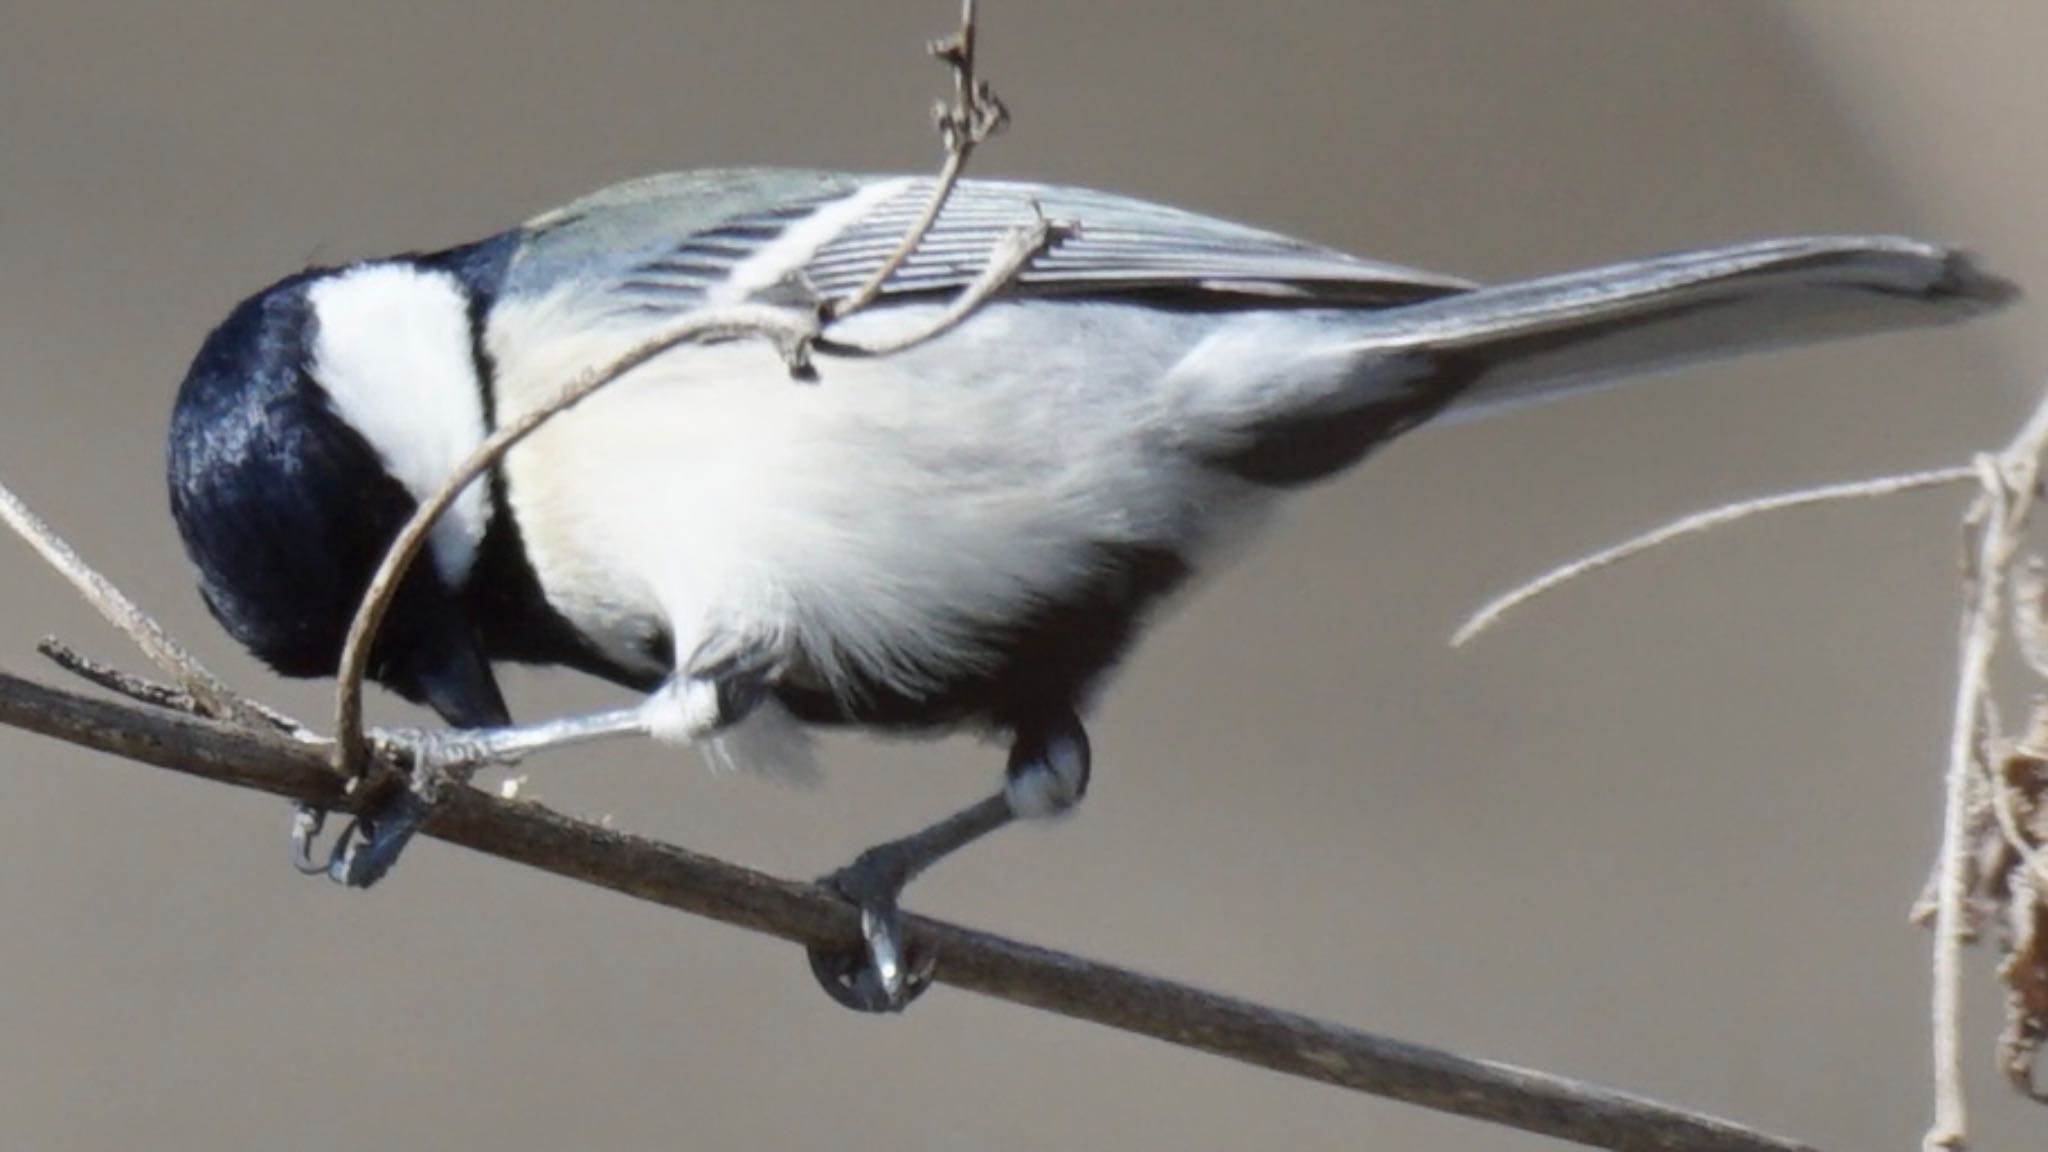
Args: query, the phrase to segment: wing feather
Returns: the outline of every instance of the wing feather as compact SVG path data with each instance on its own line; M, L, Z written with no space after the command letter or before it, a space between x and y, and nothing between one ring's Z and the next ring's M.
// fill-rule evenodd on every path
M676 173L606 189L531 223L506 286L515 293L541 293L568 281L597 286L609 310L639 316L679 312L800 277L826 297L854 291L893 253L929 200L932 180L760 169ZM1013 285L1016 292L1109 298L1169 294L1177 301L1196 304L1251 299L1376 308L1440 297L1473 288L1463 280L1355 257L1301 240L1123 196L1082 189L1019 182L966 180L957 186L932 229L885 287L884 298L913 298L955 292L974 280L1004 236L1039 215L1079 225L1076 234L1033 262Z
M1102 296L1162 289L1224 296L1239 284L1247 294L1296 296L1354 305L1389 304L1435 297L1471 288L1465 281L1356 257L1288 237L1126 197L1081 189L1002 181L962 181L928 235L892 279L885 292L898 295L954 291L972 281L1006 234L1039 216L1078 224L1078 233L1032 263L1017 279L1020 289ZM914 180L824 244L802 269L811 282L828 295L854 290L895 249L923 209L931 193L931 180Z

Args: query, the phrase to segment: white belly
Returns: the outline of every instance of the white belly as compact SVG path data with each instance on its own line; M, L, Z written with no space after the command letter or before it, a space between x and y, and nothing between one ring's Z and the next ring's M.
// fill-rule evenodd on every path
M757 341L676 349L553 421L505 459L508 495L545 597L615 661L652 671L648 640L667 630L682 661L709 637L773 641L831 686L855 674L910 689L987 660L984 637L997 625L1081 582L1102 544L1168 546L1188 556L1250 507L1249 490L1187 461L1156 386L1199 330L1186 318L1111 306L994 306L948 337L894 358L820 360L818 381L794 381L773 351ZM575 327L573 309L508 305L492 328L499 421L508 420L650 333L645 327ZM1112 325L1114 340L1081 340L1086 325Z

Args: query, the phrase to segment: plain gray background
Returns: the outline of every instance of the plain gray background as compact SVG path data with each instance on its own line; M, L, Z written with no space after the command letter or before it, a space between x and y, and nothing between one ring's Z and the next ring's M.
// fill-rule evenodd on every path
M1466 609L1545 565L1691 508L1786 487L1954 462L2005 438L2045 366L2035 308L1990 324L1742 362L1484 424L1422 432L1298 504L1253 555L1209 584L1144 645L1094 720L1098 772L1088 805L1062 826L1012 831L912 889L917 909L1405 1037L1606 1082L1844 1148L1911 1147L1926 1120L1926 936L1904 923L1934 843L1954 636L1955 494L1794 514L1691 542L1564 592L1463 654L1443 645ZM1531 1148L1539 1142L942 990L901 1019L856 1019L819 995L795 949L426 843L374 894L333 891L286 868L282 804L0 733L0 1148L255 1147ZM937 159L924 117L944 78L918 52L953 19L953 0L741 4L191 0L177 5L0 3L0 475L234 681L311 718L326 714L319 687L278 683L239 655L200 609L161 494L161 430L178 379L205 332L243 295L300 266L474 239L608 181L666 168L754 161L924 171ZM2020 280L2048 280L2040 7L2025 3L1274 0L1271 4L985 0L985 63L1018 120L979 168L1138 192L1391 259L1493 279L1786 230L1908 230L1971 244ZM709 774L693 757L618 748L590 766L533 765L531 787L547 803L790 875L813 875L990 787L1001 752L966 740L924 746L832 740L825 787L807 792ZM0 662L41 673L30 645L56 631L105 656L127 654L23 549L0 547ZM2011 1099L1991 1071L1995 997L1973 953L1968 1046L1981 1148L2038 1148L2048 1117ZM516 707L532 716L619 698L565 674L515 674Z

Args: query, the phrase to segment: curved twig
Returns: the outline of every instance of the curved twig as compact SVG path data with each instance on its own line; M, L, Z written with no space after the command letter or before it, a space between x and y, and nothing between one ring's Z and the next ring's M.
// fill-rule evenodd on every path
M431 498L421 504L388 549L368 587L347 634L338 673L334 765L349 780L362 776L367 747L362 722L363 685L374 638L403 578L442 513L507 452L555 416L669 350L686 343L725 338L759 337L771 340L795 372L805 368L808 344L817 335L819 319L813 312L760 305L742 304L687 316L670 329L638 345L611 362L586 371L547 400L495 431L464 459Z
M1706 532L1759 514L1836 501L1870 498L1973 481L1978 475L1972 466L1958 466L1805 489L1721 506L1687 516L1558 567L1494 599L1472 614L1452 636L1451 646L1462 646L1499 623L1508 614L1564 584L1657 548L1685 536Z
M924 240L953 193L975 148L1006 126L1009 113L987 82L976 75L976 0L963 0L960 26L952 36L929 44L930 53L951 69L955 90L951 103L940 105L935 116L947 156L923 211L891 253L856 291L825 305L825 319L831 321L842 319L868 306Z
M960 26L952 36L929 45L931 53L952 70L955 91L952 103L939 107L938 122L947 157L926 208L895 249L858 290L809 312L747 303L684 317L673 329L630 350L615 361L585 373L545 403L498 430L466 458L430 500L424 501L387 551L351 624L337 674L335 765L345 778L357 779L364 770L366 746L362 720L362 694L371 646L398 586L436 522L468 486L478 481L507 451L553 417L646 362L681 344L719 338L764 337L774 342L796 374L808 370L808 353L827 323L845 319L870 304L935 223L975 148L1004 127L1009 114L988 84L976 75L976 0L963 0ZM924 331L870 346L847 343L839 348L853 354L879 355L900 351L933 338L963 321L1015 278L1035 257L1068 235L1073 226L1040 218L999 241L986 268Z
M1014 280L1031 262L1075 233L1079 227L1071 222L1046 220L1041 214L1031 223L1012 230L1000 237L981 273L955 296L950 304L920 329L900 336L862 343L834 337L828 331L818 340L818 351L873 357L892 355L935 339L965 321Z

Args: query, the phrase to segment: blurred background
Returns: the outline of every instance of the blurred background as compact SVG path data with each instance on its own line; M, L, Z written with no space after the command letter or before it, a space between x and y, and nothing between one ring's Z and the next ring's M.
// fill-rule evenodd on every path
M1914 1147L1927 1117L1927 937L1904 920L1934 847L1955 635L1956 492L1790 514L1688 542L1561 592L1462 653L1444 643L1468 609L1550 564L1696 507L1796 486L1956 462L2007 437L2048 369L2037 305L1991 323L1752 360L1481 424L1423 432L1297 503L1260 548L1193 598L1141 649L1095 718L1096 784L1076 819L1007 833L912 888L912 908L1394 1035L1608 1083L1845 1149ZM797 949L428 843L373 894L339 892L287 868L282 803L0 732L0 1147L254 1147L1532 1148L1544 1141L1316 1086L943 989L897 1020L855 1018L814 990ZM175 6L0 3L0 476L233 681L308 718L326 715L321 688L272 680L205 618L164 505L160 438L176 384L203 335L241 296L298 267L477 238L609 181L673 167L760 162L922 172L938 160L926 110L945 83L920 46L952 24L954 0L783 3L188 0ZM1378 257L1496 279L1774 232L1897 229L1970 244L2023 283L2048 284L2042 8L2018 2L1291 1L1273 4L985 0L983 64L1016 114L978 169L1103 186L1258 223ZM823 788L796 791L644 748L531 767L530 791L550 805L792 876L814 875L991 787L1002 754L969 740L909 745L831 740ZM45 632L136 662L53 576L11 544L0 548L0 663L50 678L30 647ZM1997 996L1973 953L1967 1044L1979 1148L2039 1148L2048 1115L2013 1100L1992 1070ZM516 708L535 716L620 698L566 674L515 674Z

